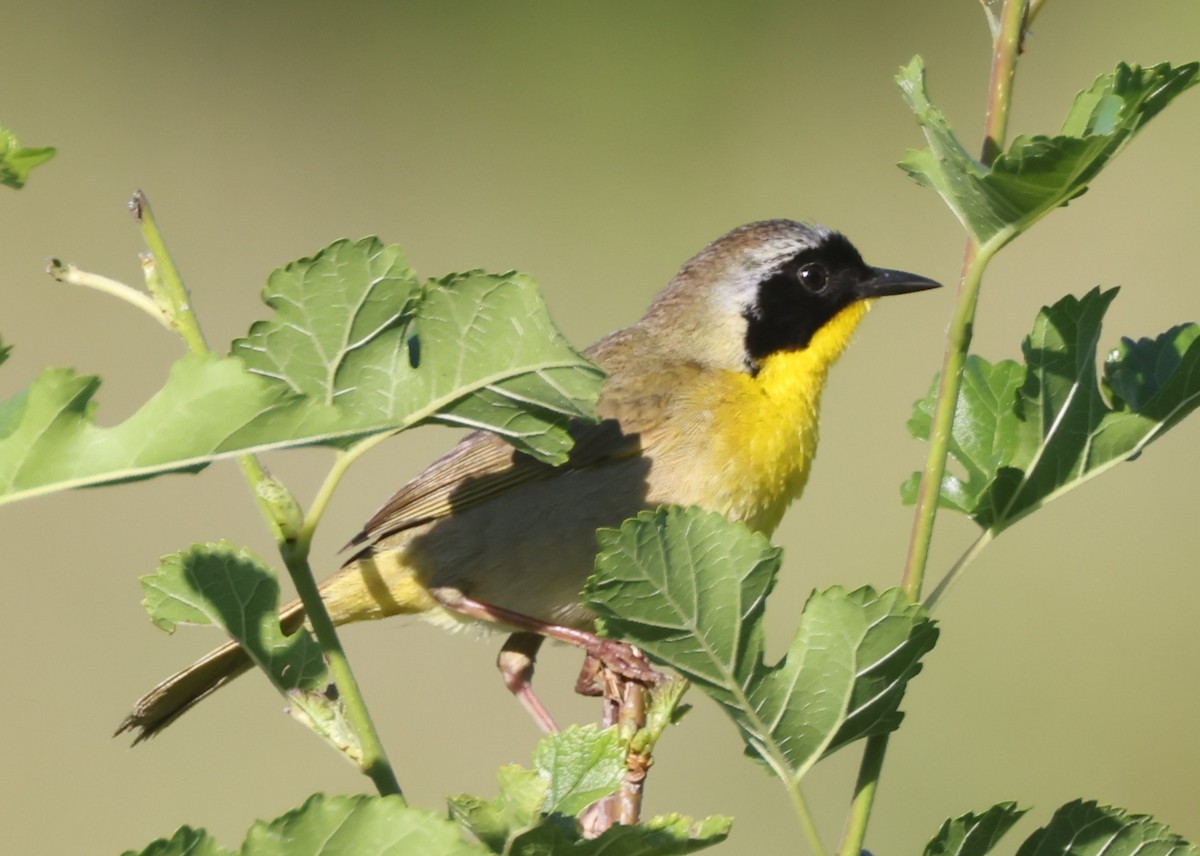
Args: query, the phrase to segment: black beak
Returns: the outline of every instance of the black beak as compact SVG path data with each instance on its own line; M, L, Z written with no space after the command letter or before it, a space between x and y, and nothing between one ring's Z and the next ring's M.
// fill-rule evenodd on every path
M922 276L906 272L872 267L868 276L858 282L855 295L861 299L867 299L915 292L940 287L940 283Z

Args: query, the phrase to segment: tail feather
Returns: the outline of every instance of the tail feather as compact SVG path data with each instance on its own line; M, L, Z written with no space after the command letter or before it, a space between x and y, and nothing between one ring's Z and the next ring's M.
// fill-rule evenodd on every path
M114 735L135 730L134 745L155 735L202 699L250 669L253 662L237 643L231 641L210 653L195 663L163 681L138 701L131 712L119 725Z
M179 672L164 680L139 700L131 712L116 729L114 736L126 732L135 732L133 745L156 735L202 699L251 669L253 664L251 658L235 641L230 641ZM297 601L285 607L281 615L281 627L285 633L294 632L303 621L303 606Z

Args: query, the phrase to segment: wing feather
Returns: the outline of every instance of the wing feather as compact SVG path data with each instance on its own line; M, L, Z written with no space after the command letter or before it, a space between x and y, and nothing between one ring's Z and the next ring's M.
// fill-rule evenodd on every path
M678 365L652 373L628 371L624 361L607 359L618 339L628 337L634 327L597 344L588 354L609 372L597 409L602 419L598 424L576 423L570 428L574 443L567 462L558 467L542 463L517 451L494 434L476 430L393 495L345 547L358 547L491 500L520 486L581 469L601 466L636 456L653 447L658 427L668 410L674 393L701 369L696 365Z

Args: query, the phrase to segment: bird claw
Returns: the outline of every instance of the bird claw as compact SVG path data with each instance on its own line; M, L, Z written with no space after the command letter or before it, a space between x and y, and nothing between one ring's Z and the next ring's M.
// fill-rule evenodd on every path
M664 676L652 668L644 653L633 645L615 640L597 638L585 647L589 660L594 659L601 666L623 678L655 687L664 680ZM589 663L585 660L585 670Z

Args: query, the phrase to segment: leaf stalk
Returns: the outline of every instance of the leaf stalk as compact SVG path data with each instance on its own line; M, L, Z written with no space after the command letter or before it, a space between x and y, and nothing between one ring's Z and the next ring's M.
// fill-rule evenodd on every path
M52 258L45 271L56 280L65 284L89 288L119 299L150 315L157 322L170 331L175 329L161 307L148 295L124 283L104 276L79 269L74 265Z
M986 529L979 536L959 558L934 589L926 598L924 603L927 611L932 612L942 596L944 595L965 569L994 538L997 533L995 529Z
M817 826L798 779L787 777L784 782L795 812L801 824L811 850L817 856L827 856L827 852L821 840Z

